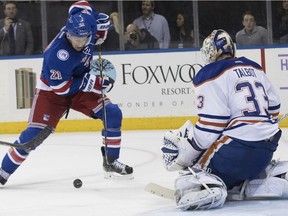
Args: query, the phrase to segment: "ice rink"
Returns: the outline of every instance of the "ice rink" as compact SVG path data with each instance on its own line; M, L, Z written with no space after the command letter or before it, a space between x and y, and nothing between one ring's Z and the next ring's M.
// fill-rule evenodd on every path
M101 143L100 132L78 133L56 133L50 136L36 151L32 152L28 158L9 180L5 186L0 188L0 216L102 216L130 216L134 215L143 216L151 215L156 216L180 216L184 215L205 216L210 215L225 216L229 215L238 216L287 216L287 200L227 202L223 208L219 209L206 211L184 212L176 209L173 201L153 195L144 191L144 187L151 182L172 188L178 172L168 172L162 166L160 158L161 139L164 131L123 131L121 161L134 167L135 180L107 180L103 178L102 161L100 150ZM288 160L288 129L283 129L283 134L278 150L275 154L275 159ZM0 135L0 140L13 142L18 135ZM82 188L77 189L72 186L75 178L80 178L83 184ZM8 148L1 145L0 150L0 159L4 155Z

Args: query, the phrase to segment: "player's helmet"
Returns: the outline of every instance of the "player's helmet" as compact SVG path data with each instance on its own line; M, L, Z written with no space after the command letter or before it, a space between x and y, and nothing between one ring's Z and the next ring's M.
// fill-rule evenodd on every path
M230 57L235 57L236 47L231 38L229 34L225 31L221 29L217 29L219 30L215 30L204 40L203 45L201 49L201 53L204 60L206 64L214 62L218 59L218 57L224 54L228 54L232 56Z
M70 36L79 37L90 37L92 33L91 24L90 25L89 21L86 21L83 15L84 14L78 13L77 14L71 15L69 17L66 24L66 29L67 31Z

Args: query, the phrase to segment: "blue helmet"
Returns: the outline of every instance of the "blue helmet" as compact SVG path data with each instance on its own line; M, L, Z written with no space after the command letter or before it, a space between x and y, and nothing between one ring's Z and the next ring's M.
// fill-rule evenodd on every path
M69 35L77 37L90 37L92 33L91 25L88 20L88 19L85 20L84 14L78 13L77 13L73 15L70 15L67 21L66 26L67 31L69 34Z

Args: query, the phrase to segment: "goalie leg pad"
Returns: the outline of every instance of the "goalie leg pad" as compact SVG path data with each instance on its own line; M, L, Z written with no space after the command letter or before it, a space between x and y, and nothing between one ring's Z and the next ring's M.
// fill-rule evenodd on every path
M182 175L175 180L175 196L177 207L182 210L192 210L201 209L201 210L221 207L224 203L226 199L227 195L227 190L225 185L223 181L218 177L212 174L207 173L203 170L193 168L189 168L189 172L183 172Z
M285 179L280 178L276 177L270 177L266 179L256 179L249 182L245 190L245 196L247 199L252 198L256 199L259 198L283 198L287 199L288 197L288 181Z
M249 181L247 179L243 185L234 187L233 189L229 191L228 200L235 200L252 199L275 198L288 198L288 161L278 161L272 160L265 170L260 174L259 179L256 179Z
M265 172L264 177L271 176L277 177L275 176L277 176L285 179L285 177L288 182L288 161L280 161L272 160L268 166L265 170Z
M260 179L256 179L249 182L245 190L245 196L248 198L261 198L265 197L276 198L288 198L288 161L280 161L272 160L265 170L264 174L260 175Z

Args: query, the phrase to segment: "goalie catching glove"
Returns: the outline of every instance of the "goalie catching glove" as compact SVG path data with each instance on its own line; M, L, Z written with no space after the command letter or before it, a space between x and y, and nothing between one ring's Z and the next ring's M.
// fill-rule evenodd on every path
M197 151L192 145L196 145L195 141L193 137L194 130L192 123L188 120L182 127L177 130L173 131L169 131L164 134L163 142L163 146L161 149L162 153L162 159L164 167L168 170L171 171L181 170L188 167L193 165L195 161L198 157L202 151Z

